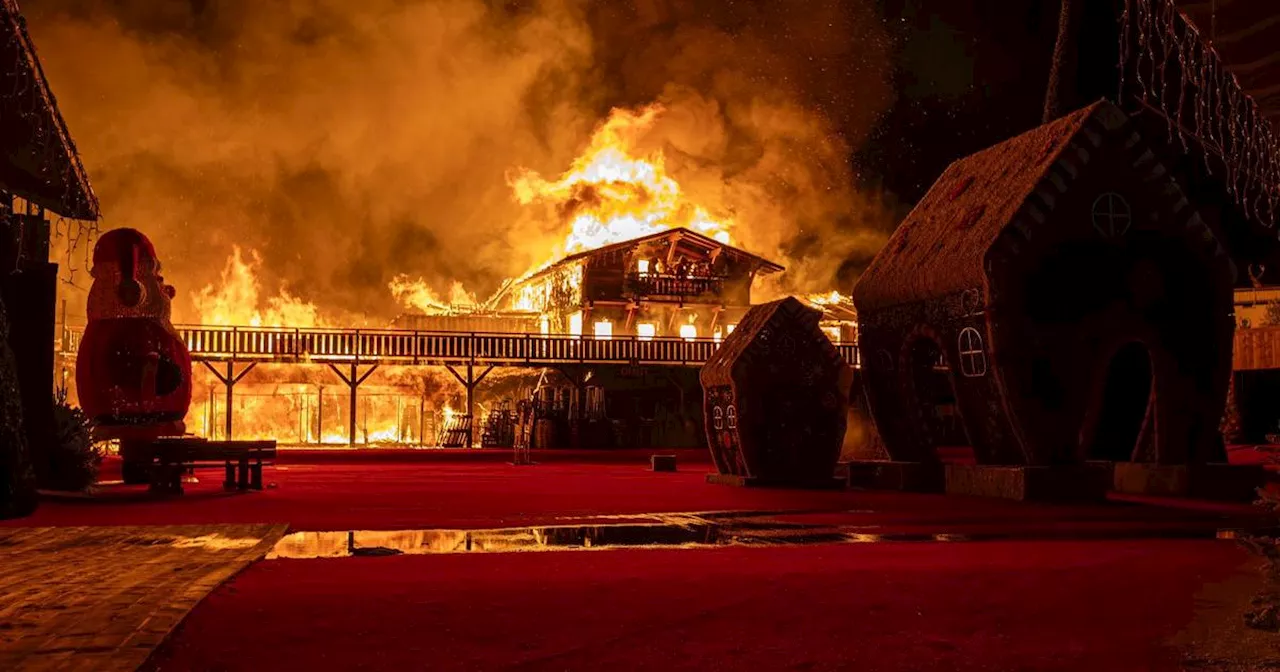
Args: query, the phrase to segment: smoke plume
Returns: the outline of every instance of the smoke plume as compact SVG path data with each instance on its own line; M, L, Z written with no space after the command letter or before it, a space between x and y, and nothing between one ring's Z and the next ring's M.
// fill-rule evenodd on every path
M271 294L282 289L333 314L362 314L385 320L398 310L387 284L401 274L424 279L444 296L456 280L481 296L545 258L565 231L515 203L505 177L516 167L554 176L565 170L612 107L661 103L666 111L642 141L665 152L668 168L694 200L733 217L735 244L789 266L772 291L848 291L857 271L883 242L894 221L875 194L857 192L849 158L890 102L888 42L871 1L781 0L760 3L654 0L628 2L448 0L31 0L23 4L39 53L103 206L106 227L135 226L152 236L178 297L176 320L190 320L199 289L217 282L236 245L259 256L261 281Z

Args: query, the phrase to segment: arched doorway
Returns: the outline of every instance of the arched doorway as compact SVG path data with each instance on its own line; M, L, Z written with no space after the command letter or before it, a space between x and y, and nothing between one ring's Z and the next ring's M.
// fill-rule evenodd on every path
M928 452L943 462L973 462L972 449L959 411L958 400L941 348L931 337L917 337L909 347L909 374L918 421L913 423L918 439Z
M1088 460L1132 461L1152 400L1153 376L1150 354L1145 345L1135 342L1126 345L1116 352L1109 365L1102 391L1093 439L1088 454Z

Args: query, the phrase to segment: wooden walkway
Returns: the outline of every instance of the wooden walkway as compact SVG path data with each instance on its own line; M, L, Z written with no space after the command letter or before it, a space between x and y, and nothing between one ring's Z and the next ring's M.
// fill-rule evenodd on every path
M593 364L701 366L720 345L716 339L648 338L633 336L602 337L534 334L439 332L396 330L194 326L178 325L177 330L186 343L194 360L206 362L429 365L462 364L502 366L537 366L580 363ZM65 328L60 347L65 356L75 356L82 330ZM855 344L840 344L836 346L849 364L858 365L858 350Z
M262 558L284 534L285 525L201 525L197 526L23 528L0 528L0 670L81 670L99 672L136 670L203 597L254 561Z

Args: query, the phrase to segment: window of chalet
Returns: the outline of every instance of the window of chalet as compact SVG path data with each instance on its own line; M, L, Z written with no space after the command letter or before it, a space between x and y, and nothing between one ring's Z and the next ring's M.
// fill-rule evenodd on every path
M1104 237L1111 238L1123 236L1130 227L1132 220L1132 213L1128 202L1119 194L1112 192L1106 192L1099 196L1095 201L1092 208L1092 219L1094 228Z
M987 364L982 336L976 328L966 327L959 333L958 345L960 368L962 375L966 377L980 377L986 374Z

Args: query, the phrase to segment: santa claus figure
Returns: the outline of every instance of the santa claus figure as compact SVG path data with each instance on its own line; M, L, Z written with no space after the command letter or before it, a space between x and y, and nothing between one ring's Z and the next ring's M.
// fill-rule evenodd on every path
M191 361L189 352L171 323L171 303L175 288L164 284L154 247L147 237L134 229L118 229L102 234L94 250L91 274L93 279L88 298L87 323L77 356L76 379L78 396L83 410L96 424L100 435L124 438L142 438L179 435L186 429L183 421L191 401Z

